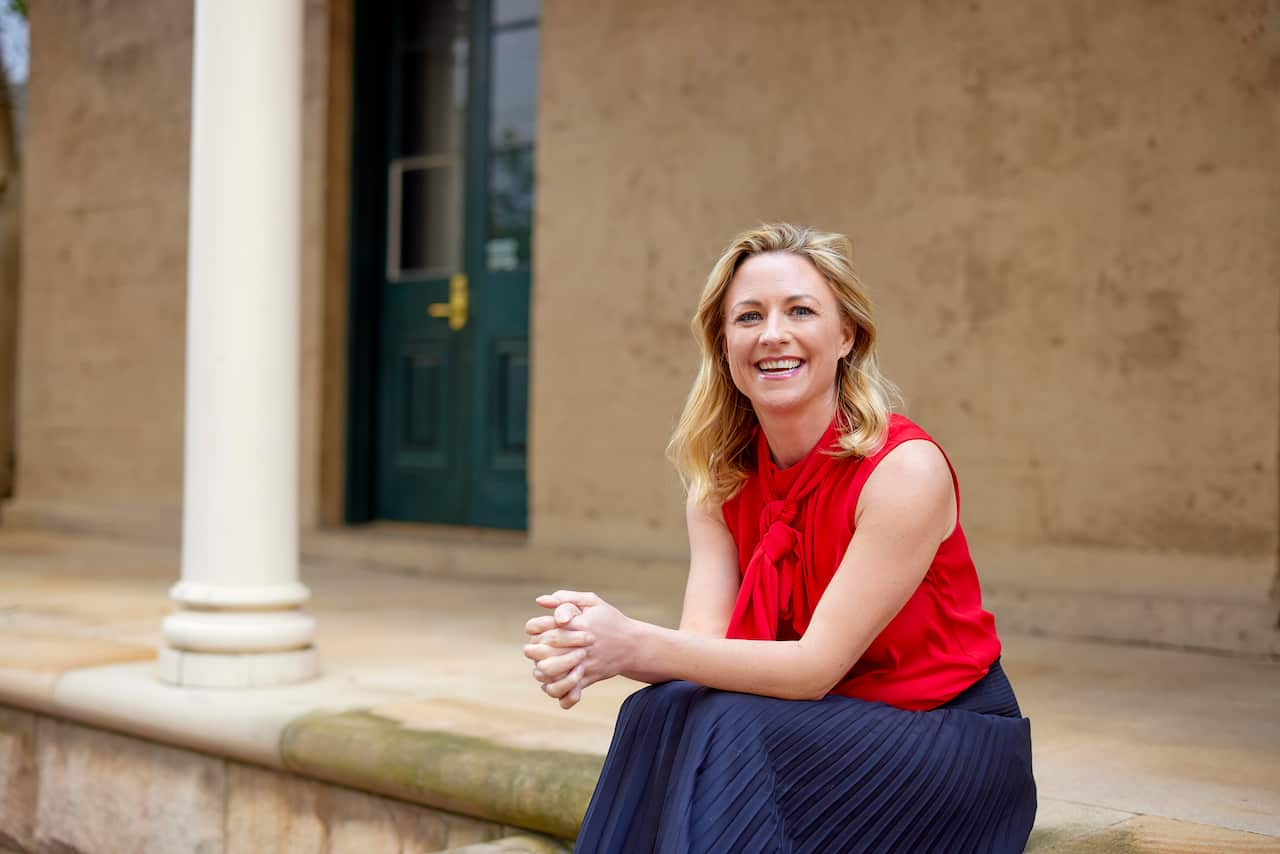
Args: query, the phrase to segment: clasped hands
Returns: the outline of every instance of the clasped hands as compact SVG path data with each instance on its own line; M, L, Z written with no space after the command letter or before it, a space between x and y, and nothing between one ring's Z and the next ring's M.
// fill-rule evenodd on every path
M558 701L562 709L569 709L580 700L583 690L593 684L624 672L629 655L634 622L593 593L562 590L537 597L535 602L553 613L532 618L525 624L529 642L523 647L524 656L534 662L533 675L548 696Z

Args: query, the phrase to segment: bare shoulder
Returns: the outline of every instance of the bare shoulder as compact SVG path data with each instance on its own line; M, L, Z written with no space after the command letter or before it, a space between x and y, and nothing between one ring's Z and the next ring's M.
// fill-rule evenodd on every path
M691 492L686 499L686 521L691 527L695 525L700 526L709 525L728 529L723 516L723 502L707 499L696 501Z
M886 454L869 477L859 498L856 514L859 519L869 512L897 513L906 510L940 519L954 519L956 502L951 470L941 450L931 441L913 439L902 443Z

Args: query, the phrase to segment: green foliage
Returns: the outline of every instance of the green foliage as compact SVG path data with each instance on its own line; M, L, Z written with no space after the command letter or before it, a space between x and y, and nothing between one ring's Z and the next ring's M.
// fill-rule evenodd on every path
M21 15L25 20L28 16L27 4L26 0L9 0L8 4L11 11Z

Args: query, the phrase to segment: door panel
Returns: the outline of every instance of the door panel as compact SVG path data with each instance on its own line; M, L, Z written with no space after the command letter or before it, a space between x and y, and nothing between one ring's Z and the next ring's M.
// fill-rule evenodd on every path
M457 342L435 323L423 323L437 288L433 284L397 285L384 294L379 406L377 501L377 517L411 521L465 522L458 511L465 498L463 486L466 465L455 451L462 427L457 410L463 392L455 379L463 356Z
M385 245L378 314L377 414L373 515L382 518L519 528L526 527L526 448L528 408L528 337L539 4L534 0L396 0L390 20L386 66ZM467 305L465 322L456 310L457 281L465 282Z

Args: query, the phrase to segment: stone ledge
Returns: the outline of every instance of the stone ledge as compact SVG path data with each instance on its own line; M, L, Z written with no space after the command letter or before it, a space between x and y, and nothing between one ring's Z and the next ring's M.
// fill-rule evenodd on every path
M364 712L309 715L290 723L281 734L280 749L283 766L297 773L443 809L566 838L575 837L603 763L602 755L511 747L485 739L448 732L406 728L395 721Z
M603 757L593 754L523 748L476 736L416 728L368 712L316 713L292 721L281 733L283 772L19 710L0 707L0 853L17 843L19 850L33 850L56 839L66 851L97 850L93 840L107 834L122 810L118 794L101 801L101 779L118 775L137 791L148 780L150 796L167 806L149 818L150 825L129 828L136 851L161 838L171 842L180 835L187 851L196 812L205 819L202 841L220 840L228 852L277 849L287 841L309 840L289 850L315 850L323 838L344 840L344 850L405 850L441 850L458 854L564 854L589 800ZM1103 854L1221 850L1269 852L1280 850L1277 837L1043 797L1027 851L1037 854ZM68 805L98 798L92 813ZM210 821L223 810L234 820ZM192 790L184 797L173 796L183 785ZM74 812L84 820L63 820ZM215 796L225 788L232 797Z
M543 846L496 849L545 853L562 851L553 840L538 840L519 829L262 767L29 712L0 708L0 854L14 850L84 854L113 851L187 851L211 854L255 854L259 852L433 852L472 848L515 834Z
M547 837L528 835L519 835L506 837L488 842L477 843L461 847L448 849L440 854L569 854L570 849L557 840Z
M1000 634L1026 634L1039 637L1091 642L1131 644L1174 650L1280 660L1280 630L1277 626L1275 604L1203 601L1155 595L1128 595L1046 589L983 583L983 606L996 614Z

